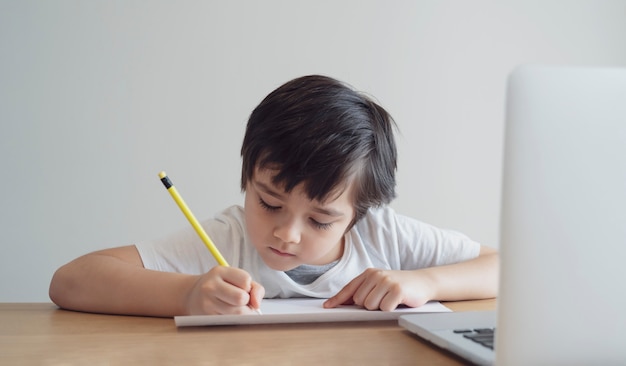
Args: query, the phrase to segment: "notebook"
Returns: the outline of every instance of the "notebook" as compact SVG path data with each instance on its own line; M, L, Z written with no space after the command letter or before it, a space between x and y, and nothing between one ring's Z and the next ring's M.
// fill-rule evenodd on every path
M416 308L403 307L388 312L378 311L370 311L354 305L344 305L331 309L324 309L323 304L327 299L307 298L288 298L286 299L264 299L261 304L261 315L257 314L241 315L197 315L175 316L175 323L177 327L194 326L213 326L267 324L292 323L341 322L357 322L387 320L397 320L403 314L430 312L450 312L451 310L439 302L431 301L420 307Z
M399 317L399 324L419 336L476 364L517 365L626 365L626 183L626 68L607 68L524 65L514 70L508 79L500 240L500 289L495 312L479 312L411 315ZM494 349L484 346L453 330L489 329L496 328Z

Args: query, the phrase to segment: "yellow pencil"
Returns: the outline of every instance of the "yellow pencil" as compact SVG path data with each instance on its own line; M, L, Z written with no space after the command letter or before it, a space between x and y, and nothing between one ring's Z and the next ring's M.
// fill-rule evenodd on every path
M219 265L228 267L229 265L218 249L190 210L165 172L163 171L159 173L160 179L174 200L209 250L218 263ZM262 314L260 309L252 309L259 314Z
M165 172L163 171L159 173L161 181L190 223L202 240L218 263L219 265L226 266L230 266L229 265L198 221L190 210Z

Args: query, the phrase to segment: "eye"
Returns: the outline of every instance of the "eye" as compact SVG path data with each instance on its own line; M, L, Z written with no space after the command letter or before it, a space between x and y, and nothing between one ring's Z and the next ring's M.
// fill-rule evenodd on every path
M259 198L259 203L262 208L270 212L272 212L276 211L281 208L278 206L272 206L266 203L263 199Z
M333 224L331 223L321 223L311 218L312 219L310 219L313 225L318 229L323 230L327 230L331 228Z

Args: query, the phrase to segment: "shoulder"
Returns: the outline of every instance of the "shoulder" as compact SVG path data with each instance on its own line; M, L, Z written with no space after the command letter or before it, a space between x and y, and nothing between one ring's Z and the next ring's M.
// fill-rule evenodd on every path
M205 224L219 226L226 226L235 228L244 229L245 227L245 215L243 207L238 205L234 205L225 209L219 213L213 218L203 221L203 225Z
M388 206L384 205L384 206L377 207L368 209L365 215L357 222L355 226L360 227L365 227L375 225L382 225L389 221L393 221L396 214L394 210Z
M404 251L403 247L413 240L407 239L406 231L417 232L415 228L410 230L405 228L404 217L398 214L390 207L386 205L374 208L370 208L364 216L354 225L349 234L351 246L355 253L360 253L361 256L366 255L371 262L370 266L381 268L400 269L401 265L400 257Z
M140 242L135 245L146 268L172 272L193 273L204 273L217 264L196 232L191 225L187 224L179 230L161 238L154 240ZM212 218L201 220L200 224L224 256L229 261L237 264L245 236L245 221L242 206L232 206L220 212Z
M364 217L355 224L355 230L360 231L369 231L374 230L378 232L382 231L387 234L397 231L413 230L418 230L424 226L425 224L413 218L399 214L392 208L386 205L383 206L369 209Z
M463 234L457 231L442 229L410 217L399 214L387 205L379 208L372 209L353 227L353 233L356 240L360 240L368 247L368 251L383 253L388 259L394 258L400 263L402 268L418 268L449 263L472 258L477 256L480 245Z

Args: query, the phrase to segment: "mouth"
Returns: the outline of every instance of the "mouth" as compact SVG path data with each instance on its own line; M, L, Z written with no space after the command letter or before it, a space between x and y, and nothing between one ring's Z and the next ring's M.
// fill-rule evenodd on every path
M277 249L270 247L269 249L275 254L281 257L295 257L295 255L294 254L286 253L288 252L283 252Z

